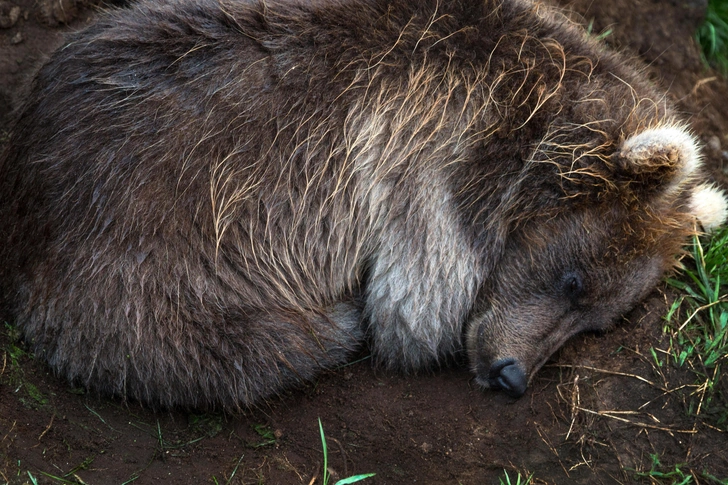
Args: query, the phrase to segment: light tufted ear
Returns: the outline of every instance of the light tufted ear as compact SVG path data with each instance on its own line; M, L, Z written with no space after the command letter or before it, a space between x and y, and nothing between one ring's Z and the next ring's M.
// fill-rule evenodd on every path
M632 187L638 186L647 192L668 195L675 194L680 187L685 187L688 182L694 182L702 162L697 141L684 126L674 124L646 130L625 140L621 148L612 158L619 176ZM697 219L706 231L712 231L725 223L728 218L728 200L725 193L713 185L705 183L690 188L688 206L690 211Z
M709 232L714 230L725 223L728 218L728 200L725 193L721 190L710 184L703 184L696 187L693 191L691 196L689 205L691 212L700 222L704 229Z
M621 177L641 185L649 192L670 192L689 180L696 173L702 162L700 155L697 141L689 132L686 127L678 125L668 125L659 127L648 129L625 140L620 149L611 157L615 167Z

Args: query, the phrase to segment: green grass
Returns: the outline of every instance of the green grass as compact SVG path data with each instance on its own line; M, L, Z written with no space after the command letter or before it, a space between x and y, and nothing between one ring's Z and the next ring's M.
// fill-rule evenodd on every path
M667 466L660 462L658 454L651 454L651 470L644 472L635 472L636 477L648 479L650 483L654 484L677 485L702 484L723 485L728 485L728 479L720 479L706 472L700 473L696 473L688 468L686 464L676 464L672 466Z
M4 369L0 376L7 385L13 389L13 393L26 408L33 409L38 409L48 404L49 400L48 396L44 395L37 387L26 379L23 369L23 363L33 358L33 355L24 350L20 342L20 335L18 330L12 325L4 323L4 331L8 337L9 343L0 350L4 357L0 357L0 366Z
M517 475L512 480L507 470L504 469L504 477L499 478L499 485L530 485L533 479L533 473L524 478L521 472L517 472Z
M323 474L322 485L329 485L330 477L328 471L328 454L325 436L322 424L319 417L318 421L321 441L322 443L324 463L323 468ZM369 473L365 474L355 475L337 481L334 485L346 485L358 482L375 475L374 473Z
M653 483L677 485L686 485L691 483L695 483L692 474L682 470L683 464L676 464L671 468L663 466L657 454L650 455L652 462L651 470L644 472L635 472L636 476L642 478L647 478Z
M269 426L261 424L256 424L251 426L257 434L263 439L255 443L251 443L247 444L252 448L259 448L269 446L276 444L277 439L273 430L271 430Z
M52 481L52 483L57 483L71 485L80 485L85 483L77 475L78 471L87 470L95 459L92 457L87 457L84 461L76 466L66 473L61 476L56 475L39 470L38 474L44 476ZM38 480L29 470L25 472L33 485L38 485Z
M245 455L241 455L239 459L237 461L236 465L228 479L224 482L226 484L224 485L229 485L232 481L239 468L242 461ZM223 482L218 481L218 479L214 476L213 475L212 480L215 485L219 485Z
M188 423L191 431L197 435L203 435L210 438L214 437L222 431L224 427L224 416L220 414L210 413L204 413L200 414L194 413L188 414Z
M691 411L697 415L707 412L713 415L719 426L725 428L728 423L728 390L725 385L723 375L728 365L728 263L728 228L724 228L710 239L695 237L690 252L693 261L684 261L684 269L680 277L668 279L668 284L682 293L668 310L666 330L670 337L669 359L678 366L690 369L697 376L697 386Z
M719 70L724 75L728 75L728 1L724 0L709 0L708 8L706 18L704 22L698 29L696 33L696 39L701 47L703 57L706 62Z
M591 19L586 27L586 31L588 35L592 37L596 40L601 42L611 35L613 31L612 29L608 29L600 33L596 33L594 30L594 19Z

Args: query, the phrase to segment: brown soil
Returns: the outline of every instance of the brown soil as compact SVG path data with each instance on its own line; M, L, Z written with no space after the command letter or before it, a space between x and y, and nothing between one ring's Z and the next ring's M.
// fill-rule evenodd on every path
M375 472L364 484L496 484L506 468L514 480L517 471L534 473L538 483L632 483L642 481L634 472L651 470L651 455L658 455L667 472L681 463L680 470L695 477L693 483L710 483L701 473L728 478L728 430L704 407L696 418L692 374L669 365L655 366L650 347L661 357L670 344L660 328L670 295L658 290L614 331L602 336L587 335L572 340L538 375L528 393L519 400L475 389L468 371L456 367L421 376L402 376L376 371L366 359L320 377L316 382L240 415L192 414L180 412L155 413L140 406L88 395L52 375L47 367L24 352L11 327L0 330L0 479L14 484L29 483L136 484L168 483L321 484L323 457L317 421L320 417L327 435L330 471L336 479L356 473ZM651 77L667 89L705 143L707 167L721 185L728 186L728 92L726 80L703 66L691 34L702 17L707 0L562 0L585 25L593 22L594 33L613 29L606 41L642 60ZM0 26L15 23L0 30L0 136L10 117L9 110L19 104L35 66L58 44L63 30L79 27L92 19L94 9L75 0L0 0Z

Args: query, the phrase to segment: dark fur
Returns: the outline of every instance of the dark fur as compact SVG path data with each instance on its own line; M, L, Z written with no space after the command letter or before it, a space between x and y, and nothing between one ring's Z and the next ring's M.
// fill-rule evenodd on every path
M276 1L154 0L105 15L58 50L40 72L0 164L0 279L4 304L35 351L61 375L100 391L166 406L238 408L253 403L342 362L368 337L377 360L389 367L415 371L463 350L465 332L472 366L485 385L493 362L514 357L529 376L569 335L586 328L605 328L653 287L694 225L686 207L693 181L681 181L667 196L665 186L675 179L680 161L668 157L645 172L614 156L627 136L673 121L664 100L631 69L556 15L516 0L406 0ZM582 287L574 295L574 273Z

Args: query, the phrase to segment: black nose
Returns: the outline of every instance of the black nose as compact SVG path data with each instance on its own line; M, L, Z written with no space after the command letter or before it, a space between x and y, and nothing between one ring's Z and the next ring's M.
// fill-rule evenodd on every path
M521 397L525 393L527 386L527 379L525 374L517 364L514 359L506 359L495 362L490 368L488 381L491 388L503 390L508 395L515 398Z

